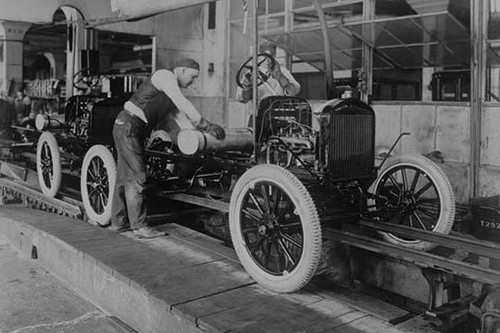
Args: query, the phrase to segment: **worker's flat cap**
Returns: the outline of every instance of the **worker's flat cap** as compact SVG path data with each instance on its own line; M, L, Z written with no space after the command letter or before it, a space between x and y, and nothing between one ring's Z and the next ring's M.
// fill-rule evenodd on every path
M172 68L176 68L181 67L190 68L198 70L200 70L200 66L198 62L196 60L189 58L185 58L175 61Z

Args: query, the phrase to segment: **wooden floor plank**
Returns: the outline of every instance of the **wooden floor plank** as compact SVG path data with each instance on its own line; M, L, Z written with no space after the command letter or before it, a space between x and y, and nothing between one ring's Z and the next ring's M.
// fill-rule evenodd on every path
M306 328L329 319L328 315L283 298L278 295L267 298L260 302L251 303L242 306L229 309L225 311L204 317L199 320L201 328L216 328L221 331L242 332L301 332Z
M343 314L339 316L330 317L326 320L319 322L305 328L304 327L304 332L311 333L328 333L338 327L347 327L353 322L362 318L370 316L366 313L358 310L354 310Z
M339 326L328 331L334 333L376 333L381 332L385 333L389 329L393 327L392 325L379 319L369 316L364 317L360 318L351 322L347 325Z
M161 230L167 231L172 237L175 237L191 244L203 250L216 253L236 262L240 262L239 261L235 252L232 248L228 246L222 241L187 228L176 224L165 224L167 225L157 227Z
M114 276L126 279L127 283L147 291L147 295L162 300L175 315L206 331L223 332L356 332L366 328L371 332L382 332L385 328L396 332L385 320L401 317L408 312L344 288L316 285L292 294L283 295L271 292L256 284L243 269L237 260L235 252L221 241L177 225L170 224L158 227L169 232L169 236L150 240L139 239L131 233L117 234L86 223L43 212L37 212L24 208L0 209L0 216L9 216L20 220L60 239L109 270ZM380 319L367 315L373 311Z
M361 311L367 312L375 317L386 321L390 321L408 314L408 311L402 309L381 300L359 292L355 290L336 285L331 282L322 280L315 280L313 284L309 286L309 288L320 295L338 300Z
M175 305L172 310L175 314L181 316L194 323L199 323L199 319L207 316L212 315L231 309L256 302L261 303L266 299L275 295L258 285L254 284L253 285L245 286L209 296L185 303Z
M397 325L392 329L386 332L389 333L408 333L412 332L429 333L437 333L439 332L431 321L425 318L425 317L421 315L413 318Z
M211 295L219 293L255 283L243 269L239 266L230 261L223 259L223 260L187 267L177 270L166 270L159 272L144 272L144 275L135 281L142 281L142 285L147 289L151 291L151 294L165 300L169 305L173 306Z

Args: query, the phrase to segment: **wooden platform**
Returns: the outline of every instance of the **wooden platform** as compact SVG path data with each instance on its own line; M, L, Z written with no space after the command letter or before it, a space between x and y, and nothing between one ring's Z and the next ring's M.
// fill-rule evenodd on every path
M139 332L400 332L434 332L429 322L422 321L421 317L414 318L405 311L376 299L335 286L326 289L312 284L300 292L286 295L270 292L257 285L240 266L233 250L212 238L175 224L166 224L159 227L170 233L166 237L150 240L137 239L131 233L118 234L77 220L33 210L17 205L0 206L0 237L8 241L23 254L36 258L46 268L99 307L120 319Z

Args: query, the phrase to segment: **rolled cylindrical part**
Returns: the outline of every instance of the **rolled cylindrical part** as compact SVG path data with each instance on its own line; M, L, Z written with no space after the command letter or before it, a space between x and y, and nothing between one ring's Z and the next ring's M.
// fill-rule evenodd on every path
M178 134L178 146L180 151L184 154L190 156L201 153L214 152L225 152L230 151L251 152L253 148L253 135L251 130L247 128L225 128L226 137L222 140L219 140L209 133L191 129L183 130Z
M55 119L51 119L48 115L37 114L36 118L35 119L35 126L37 130L41 131L50 128L57 128L61 127L61 123Z

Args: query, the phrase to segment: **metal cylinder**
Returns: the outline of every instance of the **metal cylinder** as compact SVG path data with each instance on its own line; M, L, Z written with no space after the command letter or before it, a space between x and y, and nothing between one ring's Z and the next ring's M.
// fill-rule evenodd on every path
M251 130L247 128L225 128L226 137L222 140L219 140L209 133L191 129L183 130L178 134L178 146L180 151L184 154L190 156L200 153L214 152L237 151L250 152L253 148L253 135Z
M54 128L55 129L61 127L61 126L60 122L54 119L52 119L47 115L37 114L35 120L35 126L37 130L42 131L50 128Z

